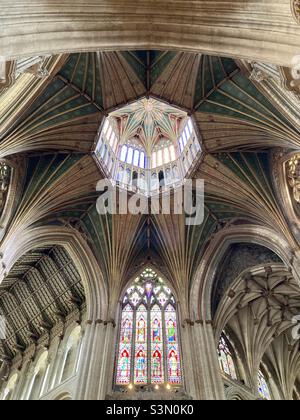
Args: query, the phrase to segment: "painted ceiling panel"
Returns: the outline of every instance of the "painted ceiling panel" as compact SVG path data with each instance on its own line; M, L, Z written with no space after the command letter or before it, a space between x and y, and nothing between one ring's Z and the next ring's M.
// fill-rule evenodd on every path
M75 125L79 133L84 132L87 124L90 133L83 141L66 142L67 150L85 151L91 149L97 130L91 119L100 123L103 116L102 111L106 112L146 95L152 95L188 110L192 113L195 111L237 120L241 122L250 124L258 130L263 130L267 137L269 143L275 145L282 141L295 147L300 147L299 132L289 123L239 68L235 61L227 58L213 57L198 54L162 51L134 51L130 52L111 52L71 54L60 70L53 75L43 92L28 109L19 116L18 124L12 132L7 132L2 140L4 154L15 153L21 150L40 149L52 149L56 146L61 147L62 142L61 127L68 128ZM241 141L240 147L251 144L253 136L247 137L246 133L242 131L239 137ZM217 149L228 149L228 142L221 139Z
M196 85L196 77L201 57L199 54L180 53L175 56L167 67L156 80L151 89L151 94L167 101L170 103L177 105L189 110L193 109L195 87Z

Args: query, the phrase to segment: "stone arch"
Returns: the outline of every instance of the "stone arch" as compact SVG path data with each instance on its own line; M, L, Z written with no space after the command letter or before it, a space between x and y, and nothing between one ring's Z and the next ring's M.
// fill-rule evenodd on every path
M237 226L224 229L214 236L206 251L198 268L192 284L190 296L190 312L192 320L201 320L211 321L212 317L211 306L211 294L216 271L219 264L231 244L238 243L254 243L265 247L269 249L279 256L287 268L291 270L294 277L300 284L300 278L299 274L300 260L299 252L296 252L290 245L285 238L269 228L255 225L245 225L241 226Z
M49 356L48 350L42 349L36 361L32 361L30 368L30 373L31 377L26 390L26 395L25 400L35 400L39 399L41 391L45 377L46 372L48 363L48 354Z
M68 392L60 392L60 393L52 399L55 401L69 401L73 400L72 395Z
M119 347L121 336L121 325L122 317L120 316L124 307L129 303L131 304L134 311L138 311L138 307L141 305L147 305L147 310L146 308L149 317L152 312L152 308L159 305L161 312L167 316L166 308L170 305L174 306L176 301L176 346L178 346L177 352L180 362L180 380L177 385L173 381L174 390L170 387L171 381L167 386L168 391L165 391L164 383L159 383L159 388L164 400L165 392L176 392L182 393L185 388L185 382L183 374L184 369L183 368L184 360L183 356L182 339L180 332L180 316L177 304L177 297L173 291L172 284L167 280L165 275L160 272L154 265L145 263L142 268L138 268L130 278L121 294L122 298L119 303L118 308L119 314L117 324L114 348L115 350L112 355L110 365L114 368L110 370L110 381L112 384L112 388L119 396L123 393L126 393L125 385L123 391L118 389L124 385L120 384L116 384L116 368L118 363ZM157 299L155 303L149 301L145 304L144 300L139 301L138 305L132 305L129 299L124 304L123 298L127 291L131 286L135 286L135 279L146 269L152 269L157 275L163 279L163 285L167 286L170 289L166 304L160 304ZM150 380L149 371L147 374L147 384L135 385L134 393L138 395L146 389L153 393L154 389L154 383ZM168 377L166 369L167 359L167 352L171 350L164 349L162 355L164 376L164 382L168 382ZM167 328L164 323L165 318L162 315L161 320L161 337L167 338ZM152 348L147 354L150 364L151 356L153 351L151 342L148 335L147 343L148 349ZM141 286L147 283L147 278L142 280ZM151 329L151 325L147 324L146 328L150 333ZM133 347L132 352L137 350ZM133 336L136 330L133 330ZM133 376L133 370L130 375ZM160 286L159 282L156 286ZM156 295L154 291L153 296ZM133 338L133 344L135 341Z
M5 268L2 267L2 277L6 274L23 255L32 250L40 247L57 245L64 247L74 262L81 277L85 292L87 305L87 320L105 319L107 314L107 290L101 270L91 249L79 232L74 229L50 226L36 228L30 229L20 237L11 237L7 246L7 252L5 255Z
M161 271L159 267L158 267L154 264L150 262L145 261L144 263L133 271L127 276L125 285L122 289L120 296L120 300L122 300L123 295L127 292L126 291L130 285L134 280L137 277L147 268L149 268L153 270L157 273L159 277L162 277L166 284L172 291L177 303L181 303L177 292L171 281L168 279L169 273L165 273Z
M10 181L3 210L0 219L0 239L2 239L5 234L7 226L12 217L13 212L16 207L18 199L20 195L22 184L21 180L23 173L24 162L22 158L15 157L11 159L0 159L0 164L4 164L8 166L11 172L10 177Z
M297 281L282 263L275 263L267 266L265 264L247 269L237 277L230 288L229 292L224 294L214 318L214 333L216 343L223 330L229 329L235 333L235 342L241 349L240 356L245 368L247 386L257 395L258 383L258 373L263 363L264 354L274 340L292 328L294 315L300 307L299 292L300 288ZM286 295L289 296L291 304L282 306ZM272 392L273 398L277 397L276 392ZM269 385L269 391L271 396L271 389ZM286 350L289 344L286 343ZM268 372L268 377L272 376Z
M288 153L284 153L280 150L275 149L272 153L272 172L274 180L273 184L276 193L277 199L280 205L281 209L285 216L292 232L299 243L300 239L300 228L299 215L295 208L295 204L298 205L295 201L293 197L293 193L292 189L288 184L288 177L287 164L295 155L299 155L299 150L292 151Z
M229 400L237 401L248 400L253 400L253 396L248 392L245 390L244 392L240 387L236 387L232 385L230 386L228 386L225 391L226 399Z

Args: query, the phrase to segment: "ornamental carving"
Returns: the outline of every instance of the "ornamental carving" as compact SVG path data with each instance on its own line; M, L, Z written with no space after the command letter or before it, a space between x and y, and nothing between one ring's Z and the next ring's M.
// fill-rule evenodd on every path
M297 22L300 23L300 0L292 0L292 8L293 14Z
M293 92L297 94L298 96L300 93L300 55L296 55L292 60L291 64L291 68L283 67L280 68L280 71L284 87L288 90Z
M292 187L294 200L298 203L300 203L300 155L295 155L294 157L289 160L288 165L288 174L287 172L289 186Z
M4 89L9 87L14 83L15 77L15 62L11 61L5 61L0 55L0 92Z
M5 89L13 85L16 79L22 74L26 73L31 74L40 79L48 77L49 73L47 69L47 61L50 56L39 56L19 59L15 61L7 61L2 57L0 55L0 92Z
M4 162L0 162L0 216L2 213L5 205L7 193L9 187L11 170L9 166L5 163Z

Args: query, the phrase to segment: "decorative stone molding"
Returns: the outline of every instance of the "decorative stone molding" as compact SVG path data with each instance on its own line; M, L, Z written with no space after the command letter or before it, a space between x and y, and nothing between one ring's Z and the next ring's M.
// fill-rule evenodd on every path
M7 61L2 57L0 56L0 92L2 91L1 90L7 88L13 84L15 79L15 62L13 61Z
M217 55L241 57L275 63L279 65L289 65L291 57L297 49L296 43L290 40L296 40L300 33L300 28L296 25L291 25L291 5L289 1L280 2L236 0L233 4L220 1L212 14L211 3L205 0L192 1L184 0L171 1L159 0L153 2L141 1L137 11L135 1L129 0L125 3L115 0L104 0L97 2L78 0L71 7L67 0L57 2L42 0L38 2L32 1L26 5L26 24L24 24L24 2L16 0L1 6L1 23L3 30L1 50L8 57L17 57L22 55L35 56L45 52L80 51L130 49L134 45L136 49L183 49ZM258 26L260 29L258 37L257 30Z
M184 321L183 319L182 326L184 329L185 327L186 326L194 326L194 322L193 321L189 319L185 319Z
M4 162L0 162L0 215L2 214L5 204L6 197L10 182L11 176L11 170L9 166Z
M295 18L298 23L300 23L300 0L292 0L292 11Z
M296 202L296 203L300 204L300 155L297 154L290 159L287 164L287 171L288 183L291 188L293 193L293 197Z
M50 55L46 56L39 56L24 58L14 61L5 61L5 59L0 57L0 91L13 85L17 77L25 73L34 75L37 78L41 79L49 77L49 72L47 69L47 62Z
M37 78L44 78L49 76L49 73L45 66L46 59L50 57L48 56L38 56L34 57L31 57L17 60L16 64L15 75L17 76L24 73L34 74Z
M154 385L148 385L146 386L137 386L132 389L124 388L117 390L110 394L106 396L106 400L157 400L159 395L159 400L192 400L192 398L185 393L182 389L174 388L167 390L163 389L163 386L159 386L159 389L156 390Z
M252 66L252 71L250 75L249 79L254 82L261 83L266 80L271 79L269 78L273 77L273 73L270 70L267 65L265 65L262 63L258 63L254 62L256 63L252 63L251 68Z
M239 385L239 384L226 383L225 386L225 390L226 400L257 400L257 397L254 395L244 387Z
M292 60L291 63L291 68L285 67L280 68L281 76L284 87L288 90L300 95L300 52L299 50L299 55L295 55Z

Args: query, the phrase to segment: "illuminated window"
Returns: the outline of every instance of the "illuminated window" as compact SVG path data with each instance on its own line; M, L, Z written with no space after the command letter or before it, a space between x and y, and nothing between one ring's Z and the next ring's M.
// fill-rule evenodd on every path
M157 154L155 151L152 155L152 168L156 168L157 166L157 162L156 164L157 160Z
M143 152L141 152L140 157L140 161L139 165L141 168L145 168L145 153Z
M126 145L123 145L121 150L120 159L121 161L126 162L127 151L128 149Z
M133 149L130 147L128 150L127 158L126 161L128 164L132 164L133 158Z
M164 164L168 164L170 161L170 155L169 148L165 148L164 151Z
M153 171L157 172L154 178L161 179L161 171L165 180L168 174L169 181L167 185L171 188L175 188L184 183L184 179L197 162L197 157L201 148L191 117L184 111L153 98L143 98L111 112L106 118L96 146L95 154L107 177L113 181L117 181L120 188L132 190L138 188L140 192L148 196L159 192L159 183L155 188L151 182ZM128 168L132 173L137 171L137 180L141 179L143 173L144 184L146 187L142 188L138 182L132 183L130 177L128 183L124 182L125 176L121 183L118 171L120 164L125 164L125 172ZM175 163L178 169L176 179L172 179L172 167Z
M139 164L140 152L137 150L134 151L133 164L135 166L139 166Z
M182 381L181 364L175 299L171 291L152 269L146 269L135 281L127 291L123 299L116 373L116 385L127 385L132 384L139 385L168 383L175 385L181 385Z
M173 145L169 147L171 161L177 160L176 159L176 155L175 148Z
M236 381L237 377L236 370L234 363L233 356L231 351L229 348L227 340L224 335L222 335L219 344L218 348L219 360L220 367L222 371Z
M258 392L260 396L264 399L269 400L271 400L271 397L268 385L264 375L261 370L260 370L258 374Z
M161 148L157 153L157 164L158 168L160 166L162 166L163 162L163 151Z

